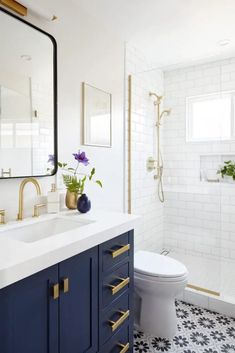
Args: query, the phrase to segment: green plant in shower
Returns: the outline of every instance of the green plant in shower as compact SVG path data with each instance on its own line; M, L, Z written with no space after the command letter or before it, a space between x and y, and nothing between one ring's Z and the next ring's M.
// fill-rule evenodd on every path
M230 160L224 162L224 166L216 172L218 173L216 174L220 174L224 179L224 176L228 176L232 178L235 182L235 163Z

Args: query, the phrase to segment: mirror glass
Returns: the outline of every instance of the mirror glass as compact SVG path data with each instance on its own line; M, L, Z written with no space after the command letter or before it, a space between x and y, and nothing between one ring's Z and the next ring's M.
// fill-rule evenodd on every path
M55 85L56 79L55 75L56 71L54 66L56 59L56 54L55 41L51 36L21 20L1 9L0 10L0 126L0 178L53 175L56 171L56 162L57 158L56 151L56 89Z
M87 84L83 82L83 107L84 137L83 135L84 144L87 145L106 147L111 147L111 138L112 134L111 129L111 94Z

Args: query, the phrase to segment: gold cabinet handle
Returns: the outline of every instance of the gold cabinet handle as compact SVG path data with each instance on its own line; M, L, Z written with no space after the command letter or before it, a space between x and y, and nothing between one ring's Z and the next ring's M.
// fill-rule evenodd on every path
M118 346L122 348L120 351L120 353L126 353L129 349L130 346L129 341L128 343L124 345L125 344L118 343Z
M59 297L59 284L57 283L58 284L54 284L52 287L52 296L54 300L58 299Z
M65 293L69 292L69 278L64 278L63 280L62 278L61 287L62 291Z
M122 289L129 284L130 280L130 279L128 276L127 278L123 279L125 278L120 278L121 282L117 285L116 286L112 285L109 285L110 289L111 287L112 295L114 295L120 291Z
M120 311L121 317L116 321L112 321L110 320L109 322L111 326L111 328L113 332L128 318L130 313L128 309L126 312Z
M117 250L111 250L112 257L115 258L119 256L128 251L129 251L130 248L130 244L128 244L123 246Z

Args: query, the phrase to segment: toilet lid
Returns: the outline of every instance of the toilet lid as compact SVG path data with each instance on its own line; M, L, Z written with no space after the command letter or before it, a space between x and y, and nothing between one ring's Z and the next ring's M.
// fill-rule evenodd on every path
M159 277L163 277L174 278L184 276L188 272L186 267L178 261L168 256L161 255L156 253L145 251L140 251L135 254L134 260L134 264L135 272L137 272L151 276Z

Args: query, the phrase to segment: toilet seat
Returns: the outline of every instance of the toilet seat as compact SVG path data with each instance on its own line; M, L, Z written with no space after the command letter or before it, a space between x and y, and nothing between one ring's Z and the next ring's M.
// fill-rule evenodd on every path
M170 257L147 251L138 251L134 257L134 269L135 273L143 276L150 277L154 280L168 281L174 281L181 280L187 277L188 273L187 268L183 264L176 260Z

